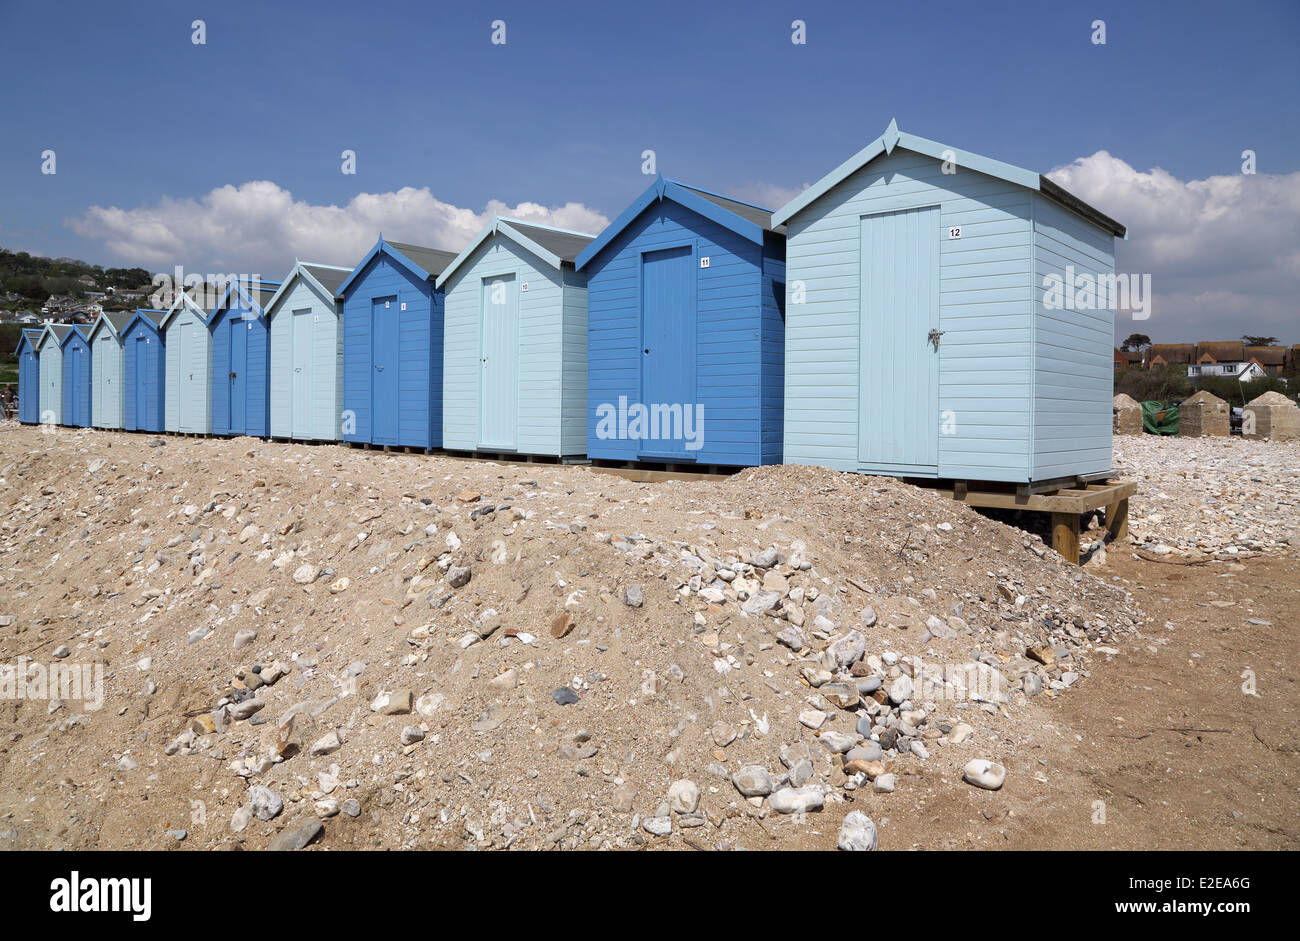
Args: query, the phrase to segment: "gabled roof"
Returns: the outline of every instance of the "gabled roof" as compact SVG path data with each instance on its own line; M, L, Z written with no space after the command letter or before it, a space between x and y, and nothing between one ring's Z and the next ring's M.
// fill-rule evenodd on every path
M70 324L65 334L59 340L61 346L66 345L70 339L72 339L74 335L82 339L83 341L87 339L90 331L86 325L78 324Z
M42 331L34 328L21 328L19 341L15 349L15 356L25 340L34 350L39 342Z
M1287 351L1285 347L1277 346L1246 346L1244 352L1245 357L1256 361L1263 365L1282 365L1285 361Z
M122 332L133 316L133 312L121 311L102 313L98 316L89 333L88 339L92 341L101 328L107 329L116 337L121 337Z
M56 346L61 346L62 342L73 328L71 324L45 323L41 329L41 334L37 344L38 349L42 347L52 339Z
M297 261L293 268L263 308L269 316L281 298L289 292L294 282L300 277L305 278L323 294L335 300L340 299L339 288L351 273L352 269L343 267Z
M1243 341L1212 341L1197 343L1196 348L1198 360L1208 355L1213 362L1243 361L1245 348Z
M159 330L164 329L173 317L181 310L187 307L199 316L202 322L207 323L215 309L206 307L195 300L193 294L200 292L205 300L214 293L208 284L185 289L175 298L158 323Z
M509 239L556 269L560 269L565 264L573 265L579 253L594 240L596 236L521 221L504 217L494 216L490 223L475 238L443 271L437 279L437 286L442 287L463 264L495 233Z
M767 232L784 235L784 229L768 210L683 184L660 175L635 201L590 244L577 257L574 267L581 269L593 259L648 207L659 200L669 199L706 217L752 242L762 245Z
M146 322L155 329L160 329L162 323L168 312L164 310L141 308L137 308L130 316L126 324L122 329L123 334L127 331L135 320L139 319Z
M1148 362L1152 361L1158 357L1168 364L1191 364L1195 355L1195 344L1184 343L1182 344L1154 344L1147 348Z
M341 296L348 291L354 281L374 257L381 253L386 254L404 267L420 280L433 281L456 258L456 253L399 242L386 242L381 235L379 239L365 257L352 271L339 287L337 292Z
M250 291L250 283L239 278L229 282L222 293L220 299L209 313L209 320L222 311L232 306L235 302L234 294L238 295L259 317L264 316L266 307L281 286L281 282L258 279L255 283L255 288Z
M1123 239L1127 233L1125 227L1066 191L1057 184L1039 174L999 161L900 131L895 120L891 121L884 133L773 214L774 223L784 223L879 156L891 154L898 147L945 161L950 159L960 166L1037 191L1097 226Z

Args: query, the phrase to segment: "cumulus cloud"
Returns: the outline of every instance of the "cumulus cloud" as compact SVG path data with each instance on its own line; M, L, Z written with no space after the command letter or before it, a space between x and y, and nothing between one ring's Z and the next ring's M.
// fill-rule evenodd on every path
M1116 271L1152 274L1153 305L1150 320L1117 319L1116 333L1121 339L1134 332L1146 333L1157 342L1236 339L1243 333L1276 336L1288 343L1300 342L1300 179L1300 174L1234 174L1184 181L1157 167L1143 173L1103 150L1046 174L1056 183L1128 227L1128 241L1116 242Z
M384 238L458 252L495 214L595 234L609 223L605 215L574 201L554 208L528 201L512 206L493 199L480 213L439 201L428 188L405 187L395 192L359 194L345 205L317 205L295 199L289 191L268 180L219 187L198 199L163 198L156 205L129 209L95 206L67 223L79 235L103 242L109 251L126 262L169 272L177 264L196 272L242 272L276 278L290 267L295 259L347 266L360 260L382 232Z
M812 184L806 183L792 188L762 181L743 185L730 192L723 194L748 203L774 211L780 209Z

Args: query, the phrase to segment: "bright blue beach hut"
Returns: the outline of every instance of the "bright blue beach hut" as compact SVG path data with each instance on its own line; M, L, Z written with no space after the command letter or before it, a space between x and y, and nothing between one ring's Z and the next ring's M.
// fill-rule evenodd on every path
M125 393L123 426L125 430L134 431L160 432L164 430L165 355L162 331L160 325L167 312L153 309L137 309L122 331Z
M742 466L781 462L785 272L785 235L768 210L660 177L577 257L577 271L587 274L588 334L587 451L592 460Z
M281 285L278 281L237 281L227 286L208 320L211 342L211 432L216 435L267 437L269 433L269 391L270 349L268 323L263 308Z
M19 366L18 400L19 406L19 421L23 423L34 424L40 421L39 399L40 385L40 364L37 347L42 331L36 328L24 328L21 332L19 343L15 351Z
M72 327L61 340L63 385L62 402L62 424L71 427L89 427L91 423L91 362L90 347L87 339L90 327L78 324Z
M343 437L345 441L378 445L423 448L440 448L442 440L443 356L443 293L434 282L455 257L454 253L402 243L384 241L382 237L338 289L343 301Z

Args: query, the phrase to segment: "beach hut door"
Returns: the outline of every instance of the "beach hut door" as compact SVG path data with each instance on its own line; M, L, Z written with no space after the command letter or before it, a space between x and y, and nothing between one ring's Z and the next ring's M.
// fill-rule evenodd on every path
M396 296L372 300L372 391L371 408L374 443L391 445L397 442L399 403L398 323L399 311Z
M695 359L694 262L691 246L644 253L642 276L642 321L641 325L642 403L649 420L638 449L641 457L681 460L687 457L685 423L688 411L695 408Z
M291 326L292 330L291 433L294 438L310 438L311 348L313 313L311 309L293 311Z
M480 360L480 421L479 448L515 449L517 444L518 382L519 349L518 342L518 318L519 294L514 274L484 279L482 290Z
M860 221L859 462L866 469L905 471L924 476L937 473L939 420L938 410L939 350L939 259L940 209L934 206L864 216Z

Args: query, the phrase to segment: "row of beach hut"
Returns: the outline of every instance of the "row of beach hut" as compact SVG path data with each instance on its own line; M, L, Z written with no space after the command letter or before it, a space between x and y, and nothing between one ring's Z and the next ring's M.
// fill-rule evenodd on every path
M729 466L790 462L899 475L1021 482L1110 471L1113 310L1059 310L1044 301L1044 275L1113 275L1113 241L1124 228L1037 174L902 132L892 122L886 132L776 213L660 176L600 234L586 234L497 217L459 254L382 239L353 268L298 262L282 281L229 285L217 299L188 289L167 309L103 315L92 327L52 324L24 332L20 347L20 420L145 431L342 441L475 452Z

